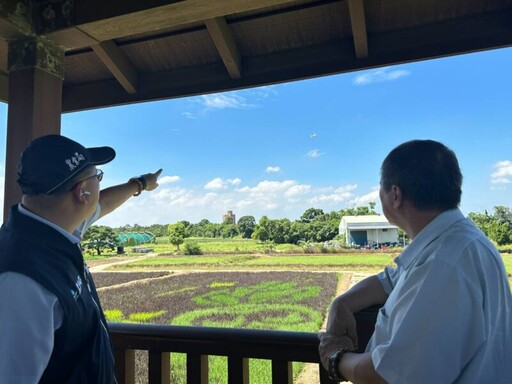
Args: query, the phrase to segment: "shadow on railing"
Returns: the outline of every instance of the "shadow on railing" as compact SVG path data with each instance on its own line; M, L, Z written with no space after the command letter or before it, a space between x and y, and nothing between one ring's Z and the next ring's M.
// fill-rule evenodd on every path
M119 384L135 384L135 350L147 350L149 356L148 371L149 384L165 384L170 383L171 352L185 353L187 357L186 370L186 383L191 384L208 384L208 355L227 356L228 383L249 384L249 359L253 358L271 360L272 384L292 384L292 362L320 363L318 352L318 341L316 333L218 328L194 327L186 326L148 325L118 323L110 323L110 329L116 362L116 376ZM378 308L373 307L356 314L360 351L363 351L373 331ZM325 370L320 366L320 384L335 383L329 379Z

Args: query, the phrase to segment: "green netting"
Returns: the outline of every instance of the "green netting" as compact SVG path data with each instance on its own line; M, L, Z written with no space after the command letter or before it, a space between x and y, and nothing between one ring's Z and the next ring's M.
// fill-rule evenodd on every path
M118 234L118 240L120 244L125 245L136 245L153 242L156 236L149 232L131 232L129 233L122 233Z

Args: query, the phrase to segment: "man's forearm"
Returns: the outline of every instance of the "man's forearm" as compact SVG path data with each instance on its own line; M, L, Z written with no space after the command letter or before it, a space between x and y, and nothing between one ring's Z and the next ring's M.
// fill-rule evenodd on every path
M388 296L378 278L376 275L366 278L355 285L349 290L334 300L337 301L342 301L344 305L348 308L350 312L355 313L361 310L369 307L373 305L382 304L386 302Z
M99 201L101 205L101 211L100 218L111 212L121 205L138 191L138 185L132 182L128 182L126 183L117 185L107 188L103 189L100 193Z
M355 354L357 353L345 353L342 357L338 366L339 371L345 379L355 384L385 384L386 382L376 371L371 357L371 353Z

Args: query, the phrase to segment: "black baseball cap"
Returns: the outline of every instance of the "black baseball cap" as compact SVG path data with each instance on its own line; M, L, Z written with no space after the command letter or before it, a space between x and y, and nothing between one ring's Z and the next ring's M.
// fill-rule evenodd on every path
M20 186L23 193L27 195L51 194L59 190L59 188L90 165L99 165L107 163L114 159L116 154L114 149L108 146L100 147L86 148L80 144L64 136L58 135L47 135L35 139L31 143L22 153L18 166L18 177L17 181Z

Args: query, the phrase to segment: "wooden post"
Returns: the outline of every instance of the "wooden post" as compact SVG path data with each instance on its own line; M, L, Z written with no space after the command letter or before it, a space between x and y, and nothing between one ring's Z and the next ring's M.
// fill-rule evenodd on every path
M22 151L34 138L48 134L60 134L61 125L62 87L64 72L64 53L63 49L48 41L35 37L9 42L9 56L8 60L9 72L9 93L5 173L4 204L4 221L8 218L10 207L21 200L21 192L17 182L17 165Z
M114 353L116 374L116 379L118 384L135 384L135 350L131 349L114 349Z

